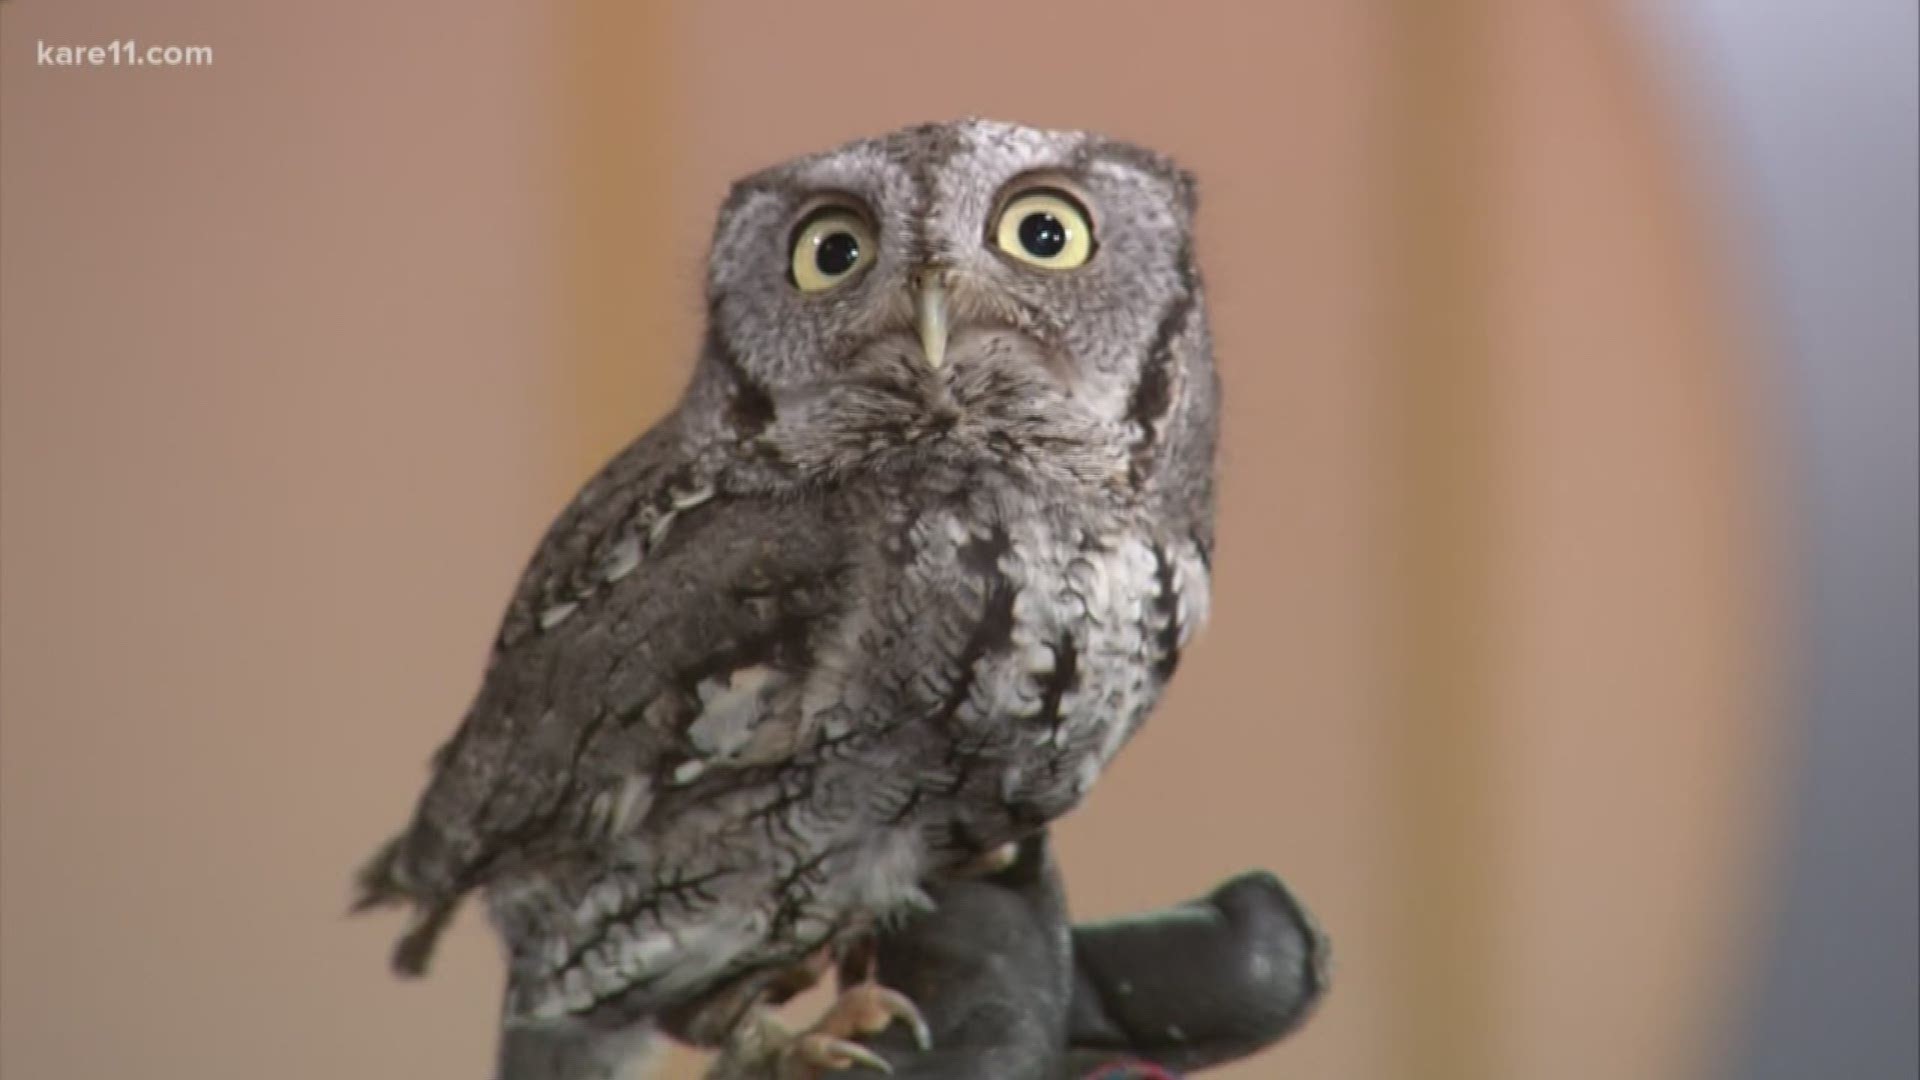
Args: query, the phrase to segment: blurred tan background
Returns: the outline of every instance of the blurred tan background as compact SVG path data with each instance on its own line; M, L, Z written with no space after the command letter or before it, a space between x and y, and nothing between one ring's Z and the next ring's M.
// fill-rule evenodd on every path
M1336 991L1300 1035L1222 1077L1682 1078L1714 1075L1753 968L1787 685L1784 501L1756 352L1768 344L1741 306L1696 150L1621 7L1598 2L1212 4L669 4L256 5L234 0L10 0L0 7L0 357L0 1074L8 1080L488 1076L500 972L490 935L469 909L426 982L399 984L384 969L393 918L344 919L349 872L409 811L429 753L453 729L520 563L573 484L668 405L692 356L705 235L729 179L759 165L906 122L972 113L1106 131L1173 152L1203 180L1203 248L1229 401L1216 619L1157 717L1060 837L1076 909L1093 917L1171 903L1249 865L1274 868L1309 902L1336 942ZM204 69L39 67L35 43L127 40L215 48Z

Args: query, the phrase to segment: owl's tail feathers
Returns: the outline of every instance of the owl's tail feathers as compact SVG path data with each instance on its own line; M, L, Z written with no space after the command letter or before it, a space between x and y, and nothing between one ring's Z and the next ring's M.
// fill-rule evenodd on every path
M414 833L407 833L385 844L356 876L356 895L350 911L357 913L384 906L409 905L414 909L409 927L396 944L390 962L395 973L415 978L425 972L436 944L457 909L465 890L461 889L436 889L423 883L414 871Z

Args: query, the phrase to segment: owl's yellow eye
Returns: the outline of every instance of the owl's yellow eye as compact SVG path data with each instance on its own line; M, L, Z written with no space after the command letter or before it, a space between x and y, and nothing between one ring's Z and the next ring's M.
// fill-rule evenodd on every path
M790 275L795 285L804 292L820 292L842 284L873 259L876 247L871 229L860 215L844 207L827 207L809 216L795 232L791 254Z
M1087 214L1077 201L1056 189L1038 189L1016 196L1003 209L995 230L995 241L1005 253L1030 264L1051 270L1070 270L1085 264L1093 253L1093 232Z

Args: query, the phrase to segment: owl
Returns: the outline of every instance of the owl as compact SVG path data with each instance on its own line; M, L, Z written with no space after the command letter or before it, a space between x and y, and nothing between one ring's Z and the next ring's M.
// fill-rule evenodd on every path
M805 1076L878 1059L857 1038L899 1021L925 1034L912 1002L848 968L876 927L926 906L923 882L977 868L1075 806L1148 714L1208 611L1219 390L1193 242L1194 180L1165 156L1102 136L972 119L907 128L774 166L735 183L720 209L709 256L705 336L681 402L591 479L547 532L512 598L471 710L437 755L411 823L361 871L357 907L405 903L415 916L392 961L403 974L423 971L437 936L464 896L481 893L509 958L499 1074L507 1080L577 1080L610 1075L659 1032ZM841 964L844 995L812 1029L781 1029L769 1008L832 963Z

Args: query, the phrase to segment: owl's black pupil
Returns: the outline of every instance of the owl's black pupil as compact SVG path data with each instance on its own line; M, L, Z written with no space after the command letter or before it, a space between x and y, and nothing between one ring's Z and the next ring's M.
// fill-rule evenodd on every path
M860 253L858 240L851 232L840 231L829 234L817 243L814 256L816 267L824 276L838 276L846 273L856 265Z
M1021 244L1029 253L1039 258L1051 258L1059 254L1067 245L1068 235L1065 225L1051 213L1036 211L1025 216L1019 224L1018 233Z

